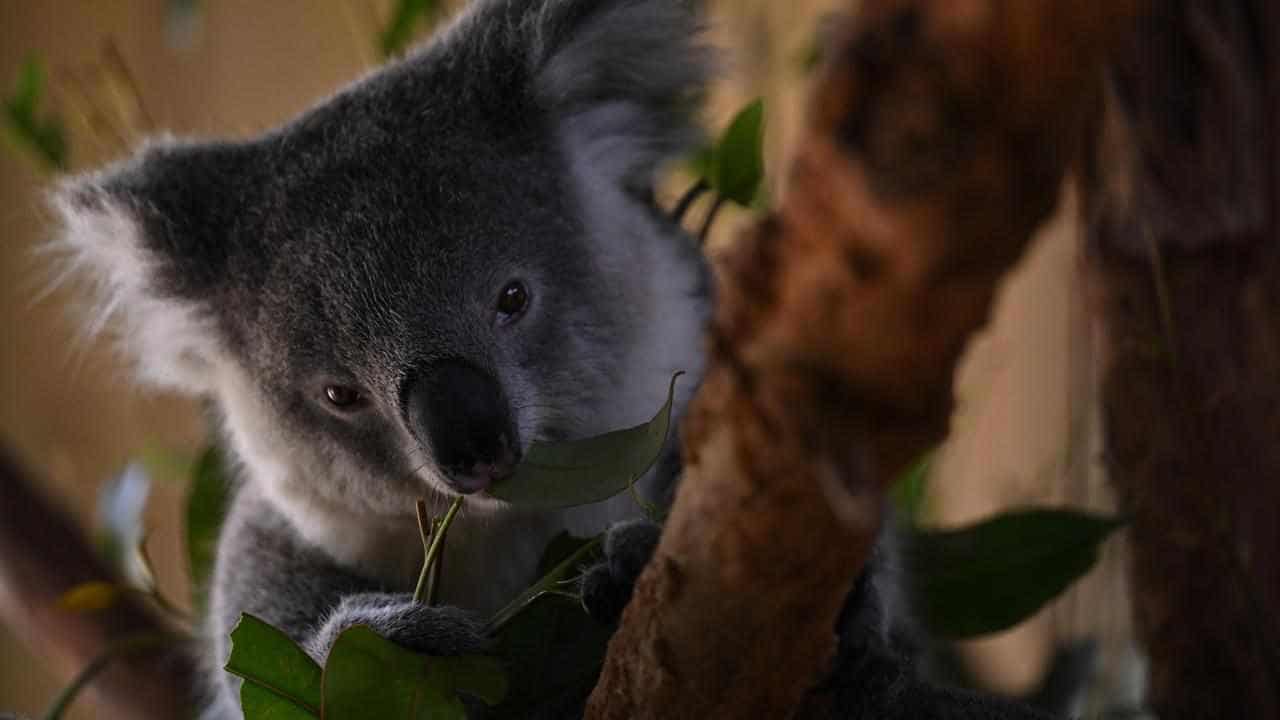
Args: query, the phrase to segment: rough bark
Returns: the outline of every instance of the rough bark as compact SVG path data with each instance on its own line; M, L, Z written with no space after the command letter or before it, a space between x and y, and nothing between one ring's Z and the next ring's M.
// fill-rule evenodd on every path
M1116 58L1101 134L1092 154L1090 256L1094 295L1109 343L1103 392L1109 474L1131 523L1135 623L1151 661L1149 703L1161 719L1280 718L1280 523L1280 298L1280 142L1280 9L1270 0L1185 0L1164 3Z
M711 332L712 361L684 437L688 469L654 559L640 579L587 710L590 718L781 717L792 715L830 662L836 616L873 543L880 519L882 489L908 462L941 439L949 416L953 367L969 335L985 321L997 282L1052 206L1096 98L1101 58L1140 4L1026 0L864 1L819 82L809 129L792 170L790 189L778 210L730 249L719 269L718 311Z
M109 663L88 688L103 716L163 720L189 717L193 706L191 694L193 669L177 634L143 599L125 596L107 609L77 613L58 607L58 600L66 591L86 581L112 580L113 574L84 541L77 526L31 489L31 481L7 449L0 447L0 617L35 654L52 659L71 676L125 638L171 636L152 650L133 652Z

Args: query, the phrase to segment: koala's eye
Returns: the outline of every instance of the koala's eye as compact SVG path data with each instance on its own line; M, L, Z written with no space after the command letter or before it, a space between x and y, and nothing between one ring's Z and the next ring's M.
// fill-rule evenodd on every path
M362 397L358 390L349 386L337 385L327 385L324 390L325 398L332 407L342 410L350 410L356 408L360 404Z
M511 319L525 310L529 301L529 293L524 284L518 281L512 281L503 287L498 297L497 310L502 319Z

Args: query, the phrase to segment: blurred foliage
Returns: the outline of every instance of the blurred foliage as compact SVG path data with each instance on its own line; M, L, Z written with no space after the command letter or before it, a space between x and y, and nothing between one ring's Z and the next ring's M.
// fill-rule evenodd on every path
M1101 543L1124 524L1116 518L1073 511L1033 508L1003 513L985 521L961 528L910 532L906 537L908 589L927 627L934 635L955 639L976 637L1003 631L1032 616L1096 565Z
M691 160L693 171L718 196L748 208L760 208L763 200L764 161L763 152L765 104L763 99L756 99L738 112L716 142L696 153Z
M143 516L151 490L151 478L141 463L132 463L121 473L100 488L97 507L99 547L112 566L130 586L149 591L155 587L155 580L144 551L145 530Z
M384 57L389 58L399 55L414 37L418 28L425 22L430 22L438 19L442 11L440 0L397 0L392 16L379 37L379 46Z
M193 605L199 613L206 607L208 586L211 581L219 531L223 523L230 498L230 481L224 455L217 446L209 446L193 466L186 506L186 548L193 598Z
M20 69L14 93L4 102L4 122L6 134L14 145L32 154L44 166L57 172L68 168L68 148L65 128L60 118L49 114L41 115L41 107L46 91L46 74L43 64L38 57L31 56Z

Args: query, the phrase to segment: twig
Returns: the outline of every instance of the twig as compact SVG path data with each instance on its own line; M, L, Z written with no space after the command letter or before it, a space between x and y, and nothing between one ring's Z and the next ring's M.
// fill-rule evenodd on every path
M726 198L722 196L717 196L714 202L709 210L698 235L698 240L700 245L705 245L716 217L726 202Z
M449 507L444 517L437 523L433 521L429 525L423 524L426 513L425 501L420 499L417 504L417 514L420 532L424 545L424 562L413 598L415 602L433 602L435 594L434 569L438 562L448 528L464 502L464 496L458 496Z
M682 222L689 209L702 195L711 188L705 179L699 179L696 183L687 190L681 197L671 212L670 217L677 223Z
M496 613L490 621L485 625L484 634L490 636L495 635L522 611L541 596L548 594L556 594L555 586L563 581L568 573L592 553L598 550L602 542L602 537L597 537L584 545L546 574L534 585L527 589Z
M135 653L159 649L170 645L175 641L172 636L165 634L151 634L122 640L109 647L82 669L68 685L63 688L44 715L44 720L60 720L80 694L111 662Z
M420 498L415 504L416 517L423 549L424 559L413 597L415 603L423 602L431 568L429 563L431 539L436 528L434 521L430 518L425 500Z

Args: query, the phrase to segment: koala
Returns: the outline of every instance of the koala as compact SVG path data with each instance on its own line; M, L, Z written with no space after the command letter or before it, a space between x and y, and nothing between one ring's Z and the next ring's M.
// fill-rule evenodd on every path
M709 272L697 245L655 204L652 189L657 171L698 139L692 116L711 61L694 0L477 0L444 30L402 60L375 71L279 128L245 141L154 140L124 162L66 182L55 196L69 266L96 282L100 327L109 321L142 382L208 399L238 470L234 495L219 545L207 616L207 719L241 718L236 681L221 669L229 650L228 634L242 613L253 613L285 631L320 663L342 630L360 624L409 649L440 655L484 651L483 620L529 585L544 546L562 530L583 536L608 530L605 562L584 578L584 603L597 616L615 620L659 535L628 495L568 510L531 510L507 505L484 492L511 474L532 443L583 437L644 422L660 406L672 375L682 370L693 380L677 385L677 417L703 369L701 334L711 308ZM909 667L885 644L888 609L870 576L859 582L846 615L842 668L828 685L860 717L1032 717L973 698L946 696L926 714L887 714L910 698L933 698L907 681ZM444 548L439 606L415 605L410 597L422 559L414 508L421 497L439 513L458 494L468 497ZM679 467L672 453L639 487L648 497L665 498ZM988 715L945 714L955 704Z
M558 512L509 507L483 491L510 474L531 443L583 437L644 422L662 405L673 373L699 374L709 281L699 249L651 200L654 174L696 139L691 118L708 62L693 4L663 0L479 0L423 48L357 82L280 128L245 142L154 140L130 160L67 183L57 194L71 264L98 282L100 305L145 382L211 399L240 478L219 545L208 623L214 718L239 717L235 688L222 668L233 623L248 611L283 629L320 662L341 630L362 623L406 647L440 655L481 649L480 622L528 586L546 542L565 529L576 535L596 534L640 512L630 496ZM414 506L423 497L438 513L459 493L468 497L444 547L439 607L416 606L409 597L422 561ZM654 472L640 492L660 497L663 481ZM683 407L694 383L680 382L676 404Z

